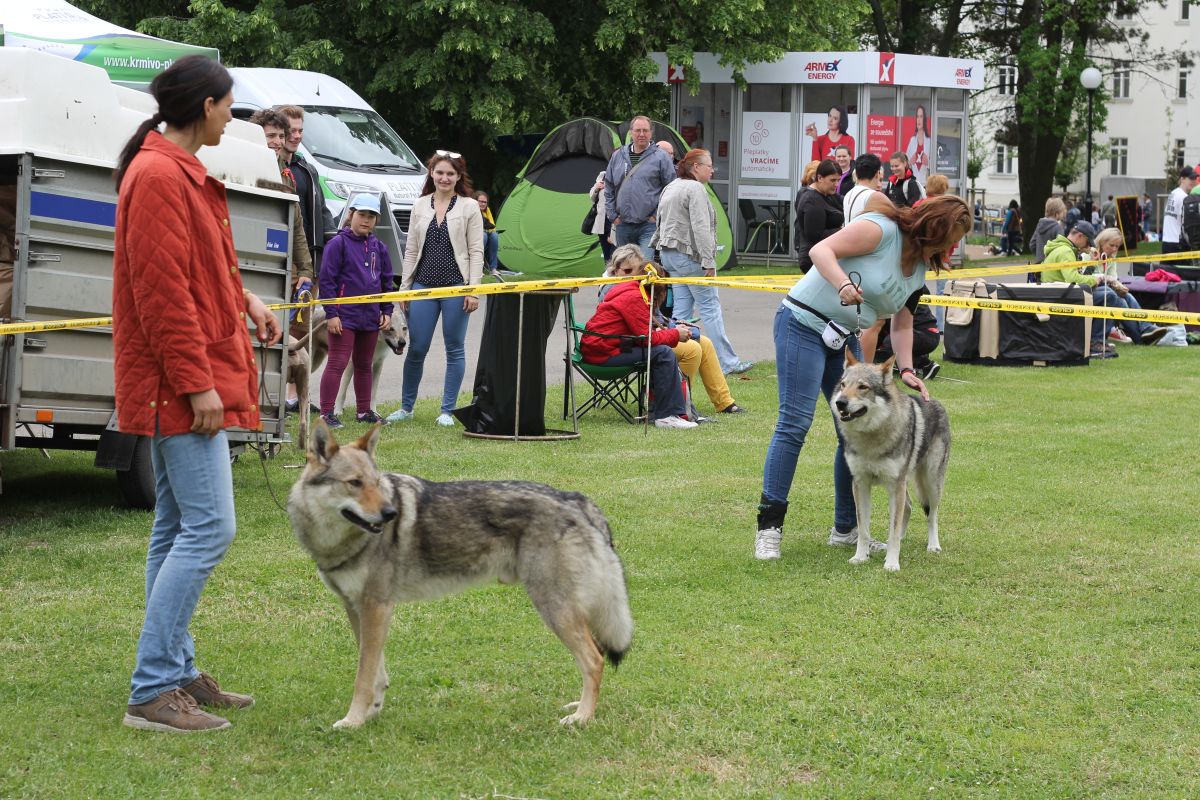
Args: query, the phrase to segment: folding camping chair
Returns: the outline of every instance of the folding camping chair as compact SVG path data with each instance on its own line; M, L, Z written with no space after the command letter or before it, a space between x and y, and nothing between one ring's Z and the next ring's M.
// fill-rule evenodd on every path
M568 335L572 337L573 349L566 360L564 388L563 419L573 407L575 420L593 409L607 406L616 410L628 423L635 424L645 415L645 374L646 364L644 360L625 366L608 366L591 364L584 361L581 351L581 340L585 334L644 343L645 337L605 334L590 331L576 322L573 307L573 299L569 294L566 299ZM594 393L581 405L574 407L575 398L573 379L574 374L580 374ZM630 405L636 405L636 414L630 412Z

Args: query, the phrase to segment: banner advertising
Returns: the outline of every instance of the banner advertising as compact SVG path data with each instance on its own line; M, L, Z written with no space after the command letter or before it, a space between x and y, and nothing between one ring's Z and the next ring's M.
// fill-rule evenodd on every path
M743 112L742 119L741 152L741 178L755 180L790 180L790 112Z
M961 160L962 120L958 118L939 118L937 125L937 150L935 170L952 181L961 179Z
M867 115L867 132L866 151L877 156L886 164L892 154L896 150L898 141L897 117L889 115Z
M770 201L777 203L785 203L791 200L791 188L784 186L764 186L739 184L737 194L738 200L747 200Z
M799 155L801 162L806 164L814 160L833 159L833 151L838 146L844 144L849 145L852 159L860 153L852 133L858 130L858 114L847 114L846 126L839 126L837 119L841 112L832 110L827 113L807 113L802 115L802 127L805 133L800 142ZM839 131L841 127L845 127L847 133L841 133L836 142L831 135Z
M900 121L900 141L904 143L902 150L908 157L909 167L919 182L924 184L931 173L931 164L935 155L931 138L930 122L923 106L918 106L915 116L903 116Z
M704 147L704 106L698 105L696 106L686 106L681 109L680 121L678 129L681 135L690 148Z

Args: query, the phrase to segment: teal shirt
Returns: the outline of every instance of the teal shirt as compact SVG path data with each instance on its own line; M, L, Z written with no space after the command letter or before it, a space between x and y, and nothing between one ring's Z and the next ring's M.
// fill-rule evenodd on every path
M855 306L841 306L837 288L824 279L814 266L789 292L790 297L817 310L852 331L858 327L867 328L879 319L889 317L903 307L910 296L925 286L926 265L919 263L911 276L905 277L901 270L902 240L897 224L878 212L869 212L856 217L855 224L860 220L867 220L879 226L882 232L880 243L868 254L838 259L847 276L854 271L862 278L860 288L864 299L857 317ZM800 323L819 333L825 328L825 321L802 309L786 303Z

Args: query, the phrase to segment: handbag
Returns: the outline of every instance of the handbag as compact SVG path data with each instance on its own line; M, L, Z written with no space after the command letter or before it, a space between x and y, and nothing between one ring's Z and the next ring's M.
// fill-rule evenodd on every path
M592 203L590 208L583 220L581 227L581 232L586 235L593 235L593 228L595 224L598 213L598 199Z

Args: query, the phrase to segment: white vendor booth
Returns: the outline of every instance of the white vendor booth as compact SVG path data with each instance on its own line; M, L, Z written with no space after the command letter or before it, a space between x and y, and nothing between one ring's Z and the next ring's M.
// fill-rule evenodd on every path
M744 71L745 89L737 87L731 69L720 65L716 54L696 52L692 69L700 71L700 94L687 93L683 69L668 65L663 52L650 55L660 66L655 80L671 85L670 121L689 143L710 150L717 170L711 185L728 210L738 254L771 254L771 258L792 258L793 203L805 164L832 151L832 138L851 147L854 157L865 151L879 155L885 166L893 152L905 151L921 183L933 172L947 176L952 192L962 194L967 153L969 92L984 88L983 61L873 52L791 53L774 62L748 65ZM831 137L831 122L837 130Z

